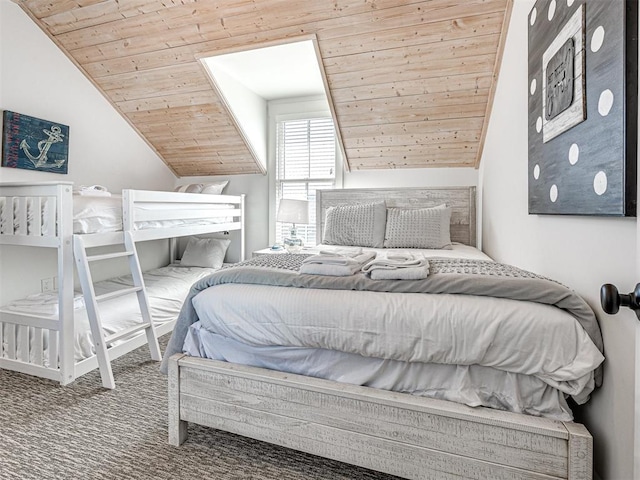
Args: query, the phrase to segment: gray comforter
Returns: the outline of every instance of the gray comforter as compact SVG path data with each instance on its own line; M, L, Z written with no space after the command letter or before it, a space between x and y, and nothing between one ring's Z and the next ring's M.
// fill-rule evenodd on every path
M603 344L601 333L594 313L584 300L573 291L557 282L511 266L490 261L460 259L429 259L430 275L424 280L373 280L361 273L343 277L299 274L299 268L306 255L280 255L261 256L221 270L201 280L193 285L180 314L161 367L161 371L167 372L167 360L172 354L182 352L184 341L189 327L199 319L192 301L197 294L210 287L227 284L246 284L328 290L348 290L382 292L469 295L483 296L549 305L567 312L575 318L597 348L602 352ZM596 385L600 384L601 377L599 368L595 374Z

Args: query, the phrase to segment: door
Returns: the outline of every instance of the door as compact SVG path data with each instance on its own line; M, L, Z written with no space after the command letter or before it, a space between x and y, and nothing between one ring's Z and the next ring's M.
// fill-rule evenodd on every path
M636 327L636 366L635 370L636 374L635 389L635 445L634 450L635 454L634 473L634 478L640 479L640 321ZM638 249L638 253L640 256L640 249Z
M634 441L633 450L633 479L640 480L640 282L638 283L633 291L628 294L620 293L615 286L608 284L602 286L601 293L601 301L603 310L607 313L614 314L619 312L623 316L634 319L635 334L635 360L634 371L635 375L634 422L634 428L633 437ZM640 281L640 213L636 221L636 278ZM635 312L634 316L631 311L623 307L628 307ZM640 177L638 183L640 186Z
M635 357L635 416L634 439L634 479L640 479L640 316L639 320L636 324L636 339L635 344L636 348ZM637 218L636 241L636 277L640 279L640 217ZM635 312L640 315L640 311Z

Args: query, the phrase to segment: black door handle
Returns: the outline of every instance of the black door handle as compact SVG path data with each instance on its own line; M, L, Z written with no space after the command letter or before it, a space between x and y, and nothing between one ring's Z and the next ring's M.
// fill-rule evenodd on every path
M640 318L640 284L637 284L634 291L627 294L619 294L618 290L613 284L605 284L601 286L600 295L601 304L604 311L609 314L616 314L619 310L620 306L624 306L634 310L639 320Z

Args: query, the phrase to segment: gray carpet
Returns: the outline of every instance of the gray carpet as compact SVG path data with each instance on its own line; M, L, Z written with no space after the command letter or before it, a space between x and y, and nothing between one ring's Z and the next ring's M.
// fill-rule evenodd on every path
M51 381L0 369L0 480L43 479L188 479L192 480L209 479L326 479L391 480L397 478L208 428L190 424L188 441L182 447L170 447L167 442L167 406L166 377L159 373L157 363L149 360L149 349L145 346L115 361L114 372L117 388L111 391L102 388L99 373L95 370L65 388ZM163 349L169 339L166 335L160 340Z

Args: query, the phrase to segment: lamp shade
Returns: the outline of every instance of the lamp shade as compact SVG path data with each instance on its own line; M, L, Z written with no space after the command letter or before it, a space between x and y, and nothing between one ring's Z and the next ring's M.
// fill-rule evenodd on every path
M300 224L309 224L309 202L305 200L287 199L281 199L279 205L277 216L277 222Z

